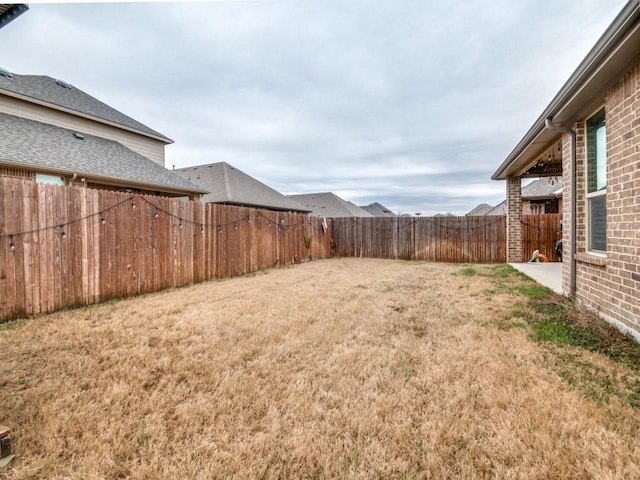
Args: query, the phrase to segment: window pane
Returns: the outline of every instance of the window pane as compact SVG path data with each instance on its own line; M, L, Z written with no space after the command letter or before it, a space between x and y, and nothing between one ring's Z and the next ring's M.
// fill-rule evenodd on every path
M59 185L64 185L64 180L62 177L58 176L44 174L36 173L35 178L36 176L36 182L43 183Z
M606 188L606 129L603 124L596 129L596 190L601 190Z
M602 109L587 121L587 188L588 193L596 192L606 188L606 138L605 111Z
M589 199L589 249L595 251L606 252L606 195L599 195Z

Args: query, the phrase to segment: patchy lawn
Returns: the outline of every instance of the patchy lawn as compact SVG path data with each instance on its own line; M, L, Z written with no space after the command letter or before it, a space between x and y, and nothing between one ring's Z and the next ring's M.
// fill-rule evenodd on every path
M11 427L15 460L0 472L0 478L98 479L325 478L494 478L531 479L640 478L640 372L636 345L504 265L457 265L365 259L333 259L262 272L247 276L0 325L0 424Z

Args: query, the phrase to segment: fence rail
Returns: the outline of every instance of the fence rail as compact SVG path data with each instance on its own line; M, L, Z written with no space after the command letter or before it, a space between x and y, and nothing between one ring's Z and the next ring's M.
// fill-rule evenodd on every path
M111 298L135 295L216 278L230 277L273 266L307 259L309 255L318 258L328 257L331 252L329 230L325 234L321 219L296 214L222 205L214 205L180 199L138 195L76 187L45 185L22 179L0 178L0 320L49 312L72 306L96 303ZM305 237L312 240L309 249L305 243Z

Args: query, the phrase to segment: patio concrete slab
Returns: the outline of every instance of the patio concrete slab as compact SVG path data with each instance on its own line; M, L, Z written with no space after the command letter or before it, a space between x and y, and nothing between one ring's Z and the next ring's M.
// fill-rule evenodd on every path
M532 262L530 263L510 263L511 266L525 274L540 284L548 288L557 293L562 295L562 263L556 262L542 263Z

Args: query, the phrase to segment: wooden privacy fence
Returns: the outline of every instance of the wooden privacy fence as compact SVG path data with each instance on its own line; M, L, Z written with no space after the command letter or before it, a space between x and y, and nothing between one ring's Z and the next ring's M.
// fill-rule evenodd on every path
M561 261L555 252L555 244L561 237L560 223L562 219L562 214L535 214L523 215L522 223L523 227L522 244L523 248L522 257L523 262L531 259L532 253L536 250L543 254L551 261Z
M506 262L506 216L439 216L435 217L336 218L333 222L333 233L339 255L348 256L460 263L475 262L497 263ZM561 214L545 214L541 215L523 215L522 226L522 261L528 261L535 249L546 255L550 261L560 261L554 250L555 241L560 238L559 227L561 218Z
M321 219L295 214L222 205L214 205L173 198L137 195L102 190L41 184L20 179L0 178L0 320L30 315L183 285L210 279L234 276L276 265L305 260L310 256L321 258L330 256L331 222L326 233Z
M445 216L435 217L383 217L361 218L337 218L333 220L333 234L338 254L344 256L366 257L462 263L477 262L497 263L506 261L506 220L504 216L467 216L463 217Z

